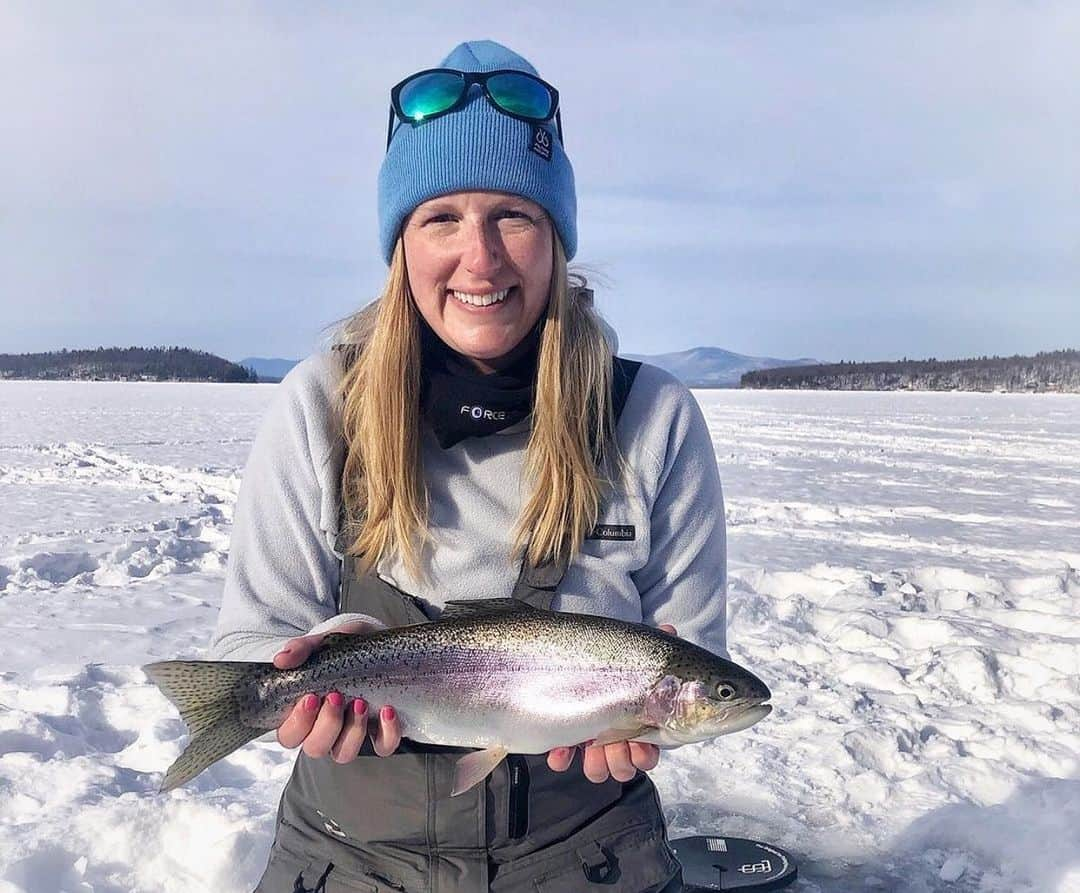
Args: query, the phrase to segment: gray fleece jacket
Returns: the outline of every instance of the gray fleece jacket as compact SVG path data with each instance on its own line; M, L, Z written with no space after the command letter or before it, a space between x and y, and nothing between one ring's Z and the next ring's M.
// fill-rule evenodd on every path
M599 524L633 527L633 540L589 539L570 565L553 603L556 610L597 614L654 625L673 623L680 636L726 655L726 540L721 486L711 439L701 411L689 390L668 373L647 364L640 368L617 429L617 438L632 474L602 506ZM253 445L243 477L236 508L222 606L210 649L215 659L270 660L287 639L313 631L322 632L358 615L336 614L342 561L336 546L343 452L337 383L340 372L337 355L322 352L300 363L279 386ZM438 607L453 599L509 597L519 570L510 557L510 539L525 492L521 471L529 426L528 420L489 437L468 439L444 451L428 428L423 432L422 457L428 493L431 540L422 553L423 581L412 580L399 561L383 561L376 570L384 580Z

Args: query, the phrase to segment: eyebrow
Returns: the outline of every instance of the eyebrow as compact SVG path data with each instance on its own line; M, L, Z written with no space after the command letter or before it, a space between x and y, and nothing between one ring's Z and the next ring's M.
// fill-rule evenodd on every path
M491 213L506 210L522 211L531 215L534 213L524 199L507 198L488 209L487 213ZM450 202L436 199L431 201L430 205L425 205L415 209L419 213L425 214L454 213L460 213L459 209Z
M431 203L420 206L415 209L416 212L424 214L443 212L456 212L456 209L449 202L441 202L436 200Z

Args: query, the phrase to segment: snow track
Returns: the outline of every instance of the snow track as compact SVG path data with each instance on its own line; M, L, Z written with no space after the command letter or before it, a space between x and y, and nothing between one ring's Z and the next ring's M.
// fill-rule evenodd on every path
M801 857L800 892L977 890L983 893L1073 893L1080 890L1080 506L1080 398L1065 396L699 392L724 476L730 539L730 637L733 654L771 683L776 710L766 721L737 736L667 752L655 774L675 833L714 832L773 840ZM162 772L184 745L183 726L138 668L150 660L201 654L216 616L240 469L272 387L261 386L11 383L0 383L0 839L0 893L114 893L138 891L240 893L254 886L270 844L277 798L293 758L270 741L256 741L167 796L154 794Z

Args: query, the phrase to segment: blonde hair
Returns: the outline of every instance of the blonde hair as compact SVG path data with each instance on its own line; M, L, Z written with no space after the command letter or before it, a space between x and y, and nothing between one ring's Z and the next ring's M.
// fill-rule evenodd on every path
M403 244L398 238L382 297L347 319L342 329L345 369L340 388L343 401L343 430L347 446L342 485L344 536L360 570L371 570L381 559L397 554L415 579L421 576L419 554L428 534L428 501L420 456L420 317L409 288ZM570 560L597 521L602 497L622 462L615 442L612 400L612 352L583 277L568 272L564 251L556 233L553 239L553 272L539 352L531 430L523 470L531 489L517 519L511 550L513 559L526 558L534 567L550 560Z

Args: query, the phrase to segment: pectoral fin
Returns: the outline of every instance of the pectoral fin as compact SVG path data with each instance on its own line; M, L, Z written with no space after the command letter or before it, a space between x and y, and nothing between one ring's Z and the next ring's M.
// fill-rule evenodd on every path
M663 749L671 748L680 746L689 742L679 740L673 737L669 731L663 728L647 727L639 734L634 737L634 741L653 744Z
M452 796L456 796L468 790L485 779L507 755L508 751L504 746L494 746L483 750L471 752L460 758L456 764L454 785L452 791Z
M639 725L625 727L614 727L606 730L596 737L591 743L597 745L604 745L623 741L640 740L639 736L654 731L654 727Z

